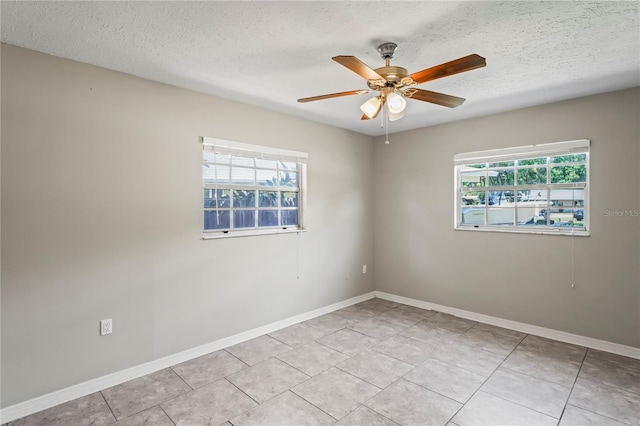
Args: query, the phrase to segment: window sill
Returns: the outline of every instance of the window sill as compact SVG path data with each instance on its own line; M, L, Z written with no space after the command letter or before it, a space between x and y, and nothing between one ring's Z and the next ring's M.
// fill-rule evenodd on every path
M485 226L481 227L469 226L459 226L454 228L454 230L459 231L487 232L500 233L532 234L537 235L557 235L566 236L587 237L591 236L589 231L574 231L559 229L554 229L536 230L532 228L525 229L489 227Z
M220 239L242 237L266 235L288 234L306 232L306 229L292 228L290 229L277 229L255 230L255 229L243 231L240 230L230 231L226 233L222 232L217 232L207 233L203 234L202 239L205 240Z

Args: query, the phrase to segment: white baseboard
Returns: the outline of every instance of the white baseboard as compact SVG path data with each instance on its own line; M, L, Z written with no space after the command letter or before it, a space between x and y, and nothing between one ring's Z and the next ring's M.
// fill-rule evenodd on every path
M62 389L0 410L0 425L46 409L163 369L245 341L331 312L376 297L416 307L448 313L459 317L535 335L617 354L633 358L640 359L640 348L632 347L560 331L495 317L378 291L368 293L250 330L162 358Z
M573 344L621 355L637 359L640 359L640 348L633 347L592 338L556 330L486 315L464 310L405 297L378 291L375 291L375 297L420 308L443 312L463 318L518 331L525 333Z
M352 305L375 297L375 292L371 292L269 324L171 355L104 376L81 383L4 408L0 412L0 425L52 407L131 380L198 357L278 330Z

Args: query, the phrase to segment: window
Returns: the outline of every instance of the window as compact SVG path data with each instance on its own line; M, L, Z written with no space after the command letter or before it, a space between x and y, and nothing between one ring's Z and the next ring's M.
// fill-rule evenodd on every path
M306 170L307 154L299 152L204 137L203 142L203 179L204 239L211 238L246 235L266 234L297 231L304 229L305 222L304 218L306 197Z
M456 191L455 229L486 230L554 234L589 235L589 140L572 141L460 154L454 155Z

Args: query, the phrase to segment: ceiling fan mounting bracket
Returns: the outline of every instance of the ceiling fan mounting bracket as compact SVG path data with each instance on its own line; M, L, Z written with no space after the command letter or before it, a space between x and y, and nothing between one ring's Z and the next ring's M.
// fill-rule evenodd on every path
M393 58L394 55L397 48L397 44L392 42L387 42L380 44L377 49L382 59L387 60Z

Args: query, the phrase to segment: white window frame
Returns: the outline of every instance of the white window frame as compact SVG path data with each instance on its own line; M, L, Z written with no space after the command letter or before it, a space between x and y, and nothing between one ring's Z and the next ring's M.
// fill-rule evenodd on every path
M578 140L490 150L456 154L454 158L454 201L455 205L454 230L502 232L555 235L590 236L590 204L589 200L590 152L590 139ZM533 190L547 191L563 189L573 190L584 189L584 206L579 207L583 209L584 223L583 228L571 227L552 227L548 218L546 226L538 224L530 226L519 224L515 221L513 225L487 225L488 211L491 207L487 201L475 208L485 208L485 224L463 223L463 209L470 208L463 204L463 193L468 192L473 192L514 191L514 211L517 211L517 190ZM514 161L514 184L502 186L488 186L488 173L485 178L487 183L485 187L480 187L475 191L462 188L462 171L464 167L474 164ZM569 163L573 165L586 165L586 175L585 182L554 184L550 181L551 168L555 167L550 162L550 157L576 154L586 152L586 161ZM547 183L537 185L518 185L518 167L523 168L528 166L517 166L518 160L540 158L547 157ZM547 192L547 213L552 209L550 192ZM484 169L478 168L479 173Z
M266 146L231 141L209 137L202 137L203 149L203 164L207 163L204 157L205 152L210 151L222 154L228 154L267 160L277 160L285 162L295 162L298 166L298 187L280 187L278 183L272 190L279 192L298 192L298 225L263 227L258 227L258 210L264 210L258 208L258 199L256 195L256 206L245 210L256 210L256 227L243 228L215 229L204 229L205 224L204 215L206 211L229 211L230 223L233 223L233 217L232 194L229 208L208 207L201 201L203 215L202 218L203 240L244 236L267 235L289 233L298 233L307 229L307 166L308 156L307 152L302 152ZM273 188L256 185L251 186L241 185L235 185L231 183L209 183L205 182L203 173L202 182L204 190L252 190L258 191ZM264 209L278 211L278 220L280 223L280 213L288 208L280 207L280 197L278 197L278 207ZM263 167L253 166L254 171L263 170ZM233 167L230 163L230 174ZM272 169L278 173L280 169Z

